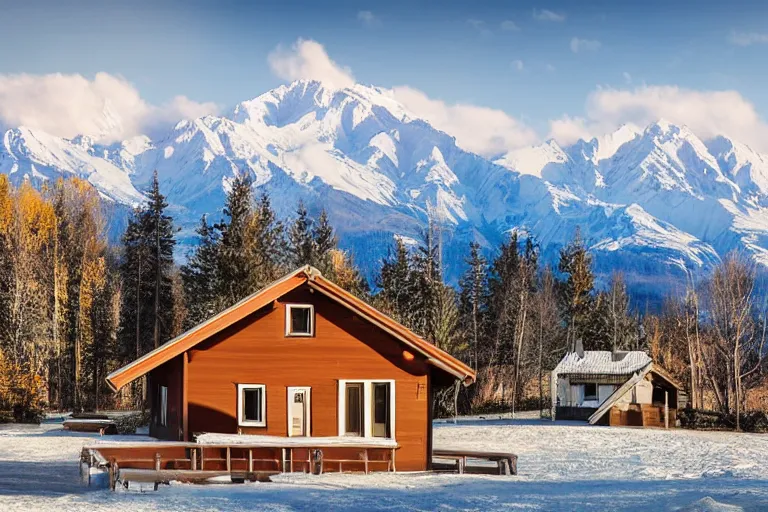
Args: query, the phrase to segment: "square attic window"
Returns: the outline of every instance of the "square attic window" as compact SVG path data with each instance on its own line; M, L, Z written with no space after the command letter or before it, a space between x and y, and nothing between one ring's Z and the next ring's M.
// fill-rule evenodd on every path
M295 304L290 304L286 306L286 336L302 336L306 337L314 335L314 309L313 305Z

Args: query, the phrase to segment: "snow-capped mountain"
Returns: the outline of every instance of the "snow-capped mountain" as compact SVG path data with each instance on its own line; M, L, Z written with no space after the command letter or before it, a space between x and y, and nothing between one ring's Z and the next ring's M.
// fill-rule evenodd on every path
M301 198L312 210L327 209L345 247L352 250L358 263L372 274L395 235L418 239L429 214L442 226L444 264L451 279L459 275L470 239L494 248L512 229L535 236L547 260L554 261L558 250L579 228L594 251L598 271L624 270L631 282L659 291L689 271L705 271L729 250L742 249L768 266L768 157L724 136L704 142L685 127L660 121L643 129L629 125L605 136L563 147L554 141L511 152L493 162L460 148L454 138L407 111L388 90L359 85L337 90L317 82L297 81L241 103L225 115L180 122L163 136L153 139L143 136L106 146L83 137L67 140L22 127L5 132L0 150L0 170L17 182L26 178L38 183L63 175L77 175L91 182L106 199L118 205L135 205L156 169L176 218L188 238L202 213L218 218L229 181L240 170L253 174L255 187L268 193L278 213L289 218Z

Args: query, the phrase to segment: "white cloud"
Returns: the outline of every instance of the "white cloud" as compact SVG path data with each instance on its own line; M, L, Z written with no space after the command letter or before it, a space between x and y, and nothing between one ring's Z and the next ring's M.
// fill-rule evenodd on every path
M370 26L379 26L380 22L379 18L375 16L373 12L368 10L363 10L358 12L357 19L365 25Z
M576 37L573 37L570 43L570 48L573 53L577 53L585 51L595 51L601 48L602 45L600 41L594 40L581 39Z
M644 126L663 118L674 124L687 126L700 137L707 139L719 135L726 135L745 143L760 151L768 151L768 123L761 119L753 105L736 91L702 91L682 88L675 86L642 86L632 90L626 89L600 88L589 95L586 104L586 115L582 117L565 117L551 122L549 136L565 144L572 142L578 138L587 138L609 132L626 123Z
M548 72L552 72L556 71L556 67L550 63L546 64L545 68Z
M768 44L768 33L744 32L739 32L735 31L731 33L729 40L732 44L740 46L748 46L756 44Z
M513 21L509 20L506 20L501 22L500 26L502 30L509 31L518 31L520 30L518 25Z
M90 136L101 142L111 142L127 138L156 128L158 123L165 124L216 112L217 106L211 103L198 103L180 95L163 106L153 106L142 99L137 89L125 79L102 72L90 79L78 74L59 74L37 75L26 74L0 75L0 125L11 127L23 125L35 129L39 129L57 136L69 138L82 134Z
M480 33L480 35L484 37L489 37L494 33L489 29L488 29L484 21L476 19L467 19L467 23Z
M559 22L563 22L566 18L565 14L552 11L547 9L539 10L533 9L533 18L540 21Z
M459 146L476 153L486 156L494 156L511 149L531 145L539 140L535 132L524 124L500 110L467 104L448 104L440 100L431 99L424 92L406 86L393 88L394 98L416 115L424 119L437 128L455 137Z
M299 39L289 49L279 46L269 54L268 59L272 72L282 80L293 81L302 79L320 81L329 86L337 88L351 87L356 82L349 68L340 66L330 59L323 46L316 41Z
M631 84L632 82L632 77L630 73L625 71L625 72L622 73L622 75L626 84Z
M524 65L523 61L518 59L519 60L515 60L512 62L512 66L518 71L523 71L524 69Z

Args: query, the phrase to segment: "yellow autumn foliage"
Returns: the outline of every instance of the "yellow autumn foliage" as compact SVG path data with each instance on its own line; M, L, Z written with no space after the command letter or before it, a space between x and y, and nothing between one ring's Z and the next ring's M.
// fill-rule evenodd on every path
M6 421L25 422L39 422L42 417L44 406L43 396L44 388L41 377L35 374L22 365L11 361L0 350L0 422Z

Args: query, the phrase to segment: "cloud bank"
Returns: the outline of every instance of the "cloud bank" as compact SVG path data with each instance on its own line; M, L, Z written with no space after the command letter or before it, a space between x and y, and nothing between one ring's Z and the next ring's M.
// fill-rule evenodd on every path
M113 142L153 130L160 123L174 123L182 119L189 119L216 112L218 107L212 103L199 103L179 95L166 104L158 106L147 103L132 84L123 78L106 73L97 73L92 79L76 74L52 74L42 75L22 74L0 75L0 126L10 127L23 126L44 131L57 136L68 138L83 134L105 143Z
M753 105L736 91L701 91L672 86L646 86L630 89L599 88L588 96L584 117L573 117L565 116L551 122L549 136L564 144L575 142L579 138L590 138L616 129L623 124L628 123L644 126L663 118L674 124L687 126L700 137L706 139L721 135L729 136L760 151L768 152L768 123L761 119Z

